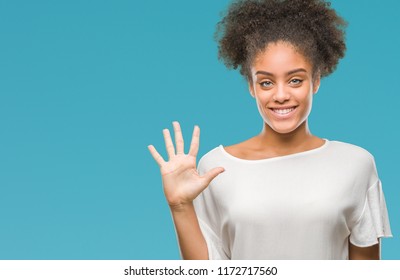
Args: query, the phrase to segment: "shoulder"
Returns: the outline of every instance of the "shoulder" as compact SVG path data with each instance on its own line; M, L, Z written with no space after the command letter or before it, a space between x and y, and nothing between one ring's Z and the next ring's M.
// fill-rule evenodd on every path
M371 176L375 178L377 174L374 156L367 150L359 146L353 144L337 141L330 141L329 145L330 155L330 159L332 160L332 164L339 165L347 170L354 173L364 177L369 177Z
M354 160L370 161L374 161L374 156L367 150L359 146L352 144L344 142L338 141L330 141L329 146L331 151L335 153L338 156L346 158L350 158Z
M221 161L222 156L221 149L221 145L218 146L212 149L205 154L200 158L198 163L198 167L202 167L204 166L208 167L205 169L210 169L210 165L214 164L217 162Z

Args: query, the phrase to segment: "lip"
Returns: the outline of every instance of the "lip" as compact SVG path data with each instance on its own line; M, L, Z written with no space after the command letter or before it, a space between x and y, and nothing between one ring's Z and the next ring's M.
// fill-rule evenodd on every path
M280 120L288 119L292 117L295 113L297 110L298 106L283 106L281 107L272 107L268 108L271 112L274 118ZM295 109L286 114L282 115L275 112L274 109L290 109L288 108L293 108Z
M268 109L287 109L295 107L299 107L297 105L293 105L291 106L286 106L272 107L268 107Z

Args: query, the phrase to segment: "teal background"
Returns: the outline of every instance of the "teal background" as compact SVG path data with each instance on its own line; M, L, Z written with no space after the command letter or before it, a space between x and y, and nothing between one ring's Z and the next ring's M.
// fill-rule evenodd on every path
M172 128L172 120L180 121L188 149L193 126L200 125L202 133L199 157L219 144L229 145L257 135L262 127L262 121L243 80L237 72L228 70L217 60L216 45L213 39L214 27L228 1L203 0L105 1L74 0L64 1L1 1L0 6L0 259L178 259L179 255L173 223L162 190L159 169L147 149L147 145L152 144L165 156L162 128ZM398 178L400 151L398 126L400 41L398 34L400 2L395 0L367 1L337 1L332 5L349 23L347 34L348 49L346 57L332 76L323 80L310 117L310 126L313 133L321 137L348 142L364 147L374 155L385 192L394 237L383 240L382 254L384 259L399 259L400 246L399 231L399 196Z

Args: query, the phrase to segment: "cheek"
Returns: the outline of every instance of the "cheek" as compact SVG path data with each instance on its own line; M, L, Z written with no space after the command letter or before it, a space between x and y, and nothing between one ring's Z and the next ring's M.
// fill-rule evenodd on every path
M306 96L305 101L311 105L312 103L314 94L313 91L310 91Z
M268 113L269 109L267 108L268 100L268 96L264 95L263 96L257 95L256 98L256 102L257 108L261 116L266 116Z
M313 95L314 95L311 87L306 87L304 88L299 88L295 95L294 95L299 102L307 103L311 103L312 101Z
M304 97L303 101L304 105L305 115L307 115L307 117L310 113L312 108L313 99L313 95L314 94L310 93L308 95Z
M263 92L260 94L261 93L256 94L256 97L255 97L257 104L262 105L260 106L264 106L266 105L270 98L270 94L266 93L267 92Z
M262 98L258 98L257 101L257 107L259 111L260 114L264 115L267 112L268 108L267 110L267 105L265 104L267 104L266 100Z

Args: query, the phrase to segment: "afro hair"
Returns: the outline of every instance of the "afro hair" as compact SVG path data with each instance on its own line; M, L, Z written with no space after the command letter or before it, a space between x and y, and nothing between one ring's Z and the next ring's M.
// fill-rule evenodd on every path
M318 74L322 77L329 75L336 69L338 62L344 55L346 50L345 39L345 29L347 25L346 21L337 14L329 2L318 0L241 0L232 2L222 19L217 25L215 38L218 43L218 56L228 68L239 69L241 74L251 80L250 67L256 55L265 49L269 43L280 41L288 42L309 59L313 67L313 72Z

